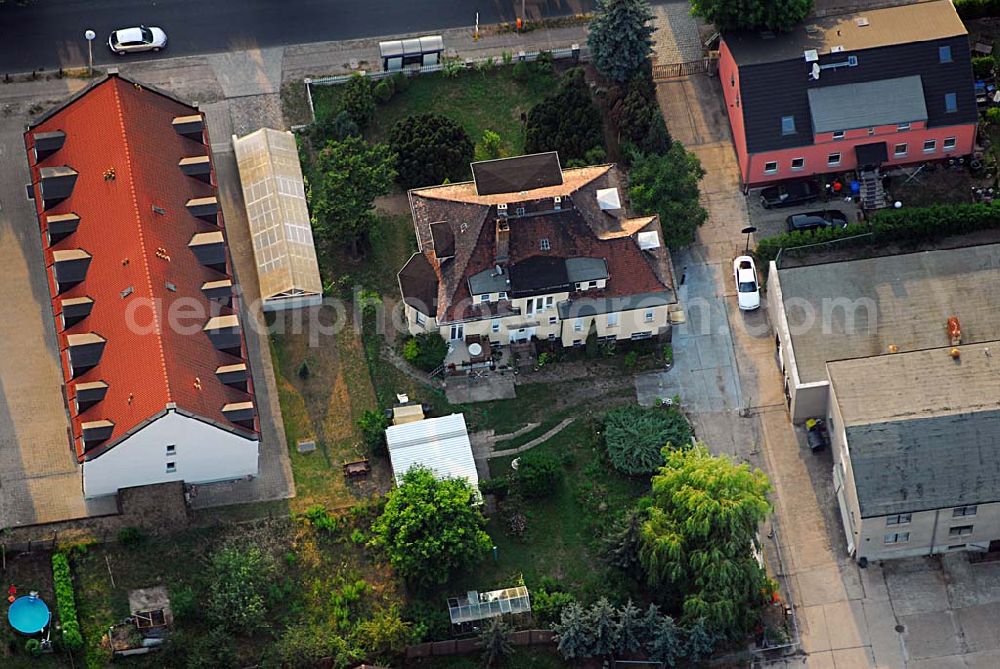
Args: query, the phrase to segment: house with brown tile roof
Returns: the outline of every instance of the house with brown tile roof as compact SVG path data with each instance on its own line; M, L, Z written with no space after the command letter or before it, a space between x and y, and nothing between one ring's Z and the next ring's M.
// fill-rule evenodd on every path
M398 274L410 333L437 332L460 348L466 342L488 341L495 346L530 340L558 341L567 347L583 345L592 330L600 340L634 340L658 336L668 328L668 310L676 303L672 267L657 217L630 217L622 203L624 180L614 164L562 170L555 152L474 163L474 181L410 190L409 199L419 248Z
M91 86L29 127L25 138L64 379L73 450L82 466L85 497L114 494L121 488L180 480L191 483L236 479L257 474L259 432L252 383L203 114L165 94L113 74Z

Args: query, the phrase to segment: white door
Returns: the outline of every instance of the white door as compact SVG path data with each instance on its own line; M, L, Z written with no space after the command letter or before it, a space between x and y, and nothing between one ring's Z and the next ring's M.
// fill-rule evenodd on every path
M464 339L464 324L457 324L451 326L450 333L450 339L453 341L460 340Z
M508 332L510 336L510 343L529 341L534 335L535 337L536 328L532 327L530 328L522 328Z

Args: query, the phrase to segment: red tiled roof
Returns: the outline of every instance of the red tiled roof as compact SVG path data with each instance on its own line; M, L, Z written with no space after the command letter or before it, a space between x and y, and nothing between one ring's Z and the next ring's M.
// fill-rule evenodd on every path
M241 361L215 348L201 328L212 314L233 314L233 309L209 302L200 291L203 282L224 279L226 275L201 265L187 245L195 233L217 230L221 227L193 217L184 206L189 199L215 195L215 186L182 174L177 162L182 158L210 153L206 145L177 133L171 124L175 117L199 114L193 107L113 75L30 128L25 136L43 239L46 268L52 267L53 251L83 249L93 256L85 281L57 295L51 270L49 278L77 456L83 459L81 423L105 419L114 422L113 436L99 448L105 449L172 406L251 438L257 438L257 422L251 430L228 421L220 409L226 404L253 400L252 387L248 378L249 393L222 384L215 375L216 367ZM66 347L67 334L97 333L108 341L98 365L73 379ZM41 167L70 166L80 174L70 197L43 212L38 181ZM94 300L90 316L64 330L58 316L62 299L86 296ZM81 218L76 232L48 247L45 216L73 212ZM67 134L62 148L35 164L33 156L33 133L58 130ZM109 385L105 399L77 414L74 385L99 380ZM105 178L113 168L114 179Z

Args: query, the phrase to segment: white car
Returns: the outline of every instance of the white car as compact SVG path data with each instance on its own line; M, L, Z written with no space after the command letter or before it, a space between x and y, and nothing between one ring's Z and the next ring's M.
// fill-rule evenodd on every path
M156 52L166 47L167 43L167 35L162 29L155 27L141 26L137 27L120 29L111 33L108 42L109 48L118 55L135 52L152 51Z
M739 256L733 262L733 270L737 291L739 309L746 311L754 310L760 308L760 287L754 260L749 256Z

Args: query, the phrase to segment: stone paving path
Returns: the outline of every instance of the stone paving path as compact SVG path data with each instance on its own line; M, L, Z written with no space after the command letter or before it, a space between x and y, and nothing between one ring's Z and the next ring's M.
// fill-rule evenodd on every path
M510 434L495 436L493 430L478 432L471 435L470 439L474 458L480 481L490 479L489 460L518 454L526 451L547 441L567 427L575 421L574 417L565 419L542 435L517 448L501 450L494 450L497 443L514 439L538 427L539 423L531 423Z
M691 14L691 6L686 0L653 5L654 23L655 28L654 63L660 65L695 62L702 59L702 49L699 31L700 20Z

